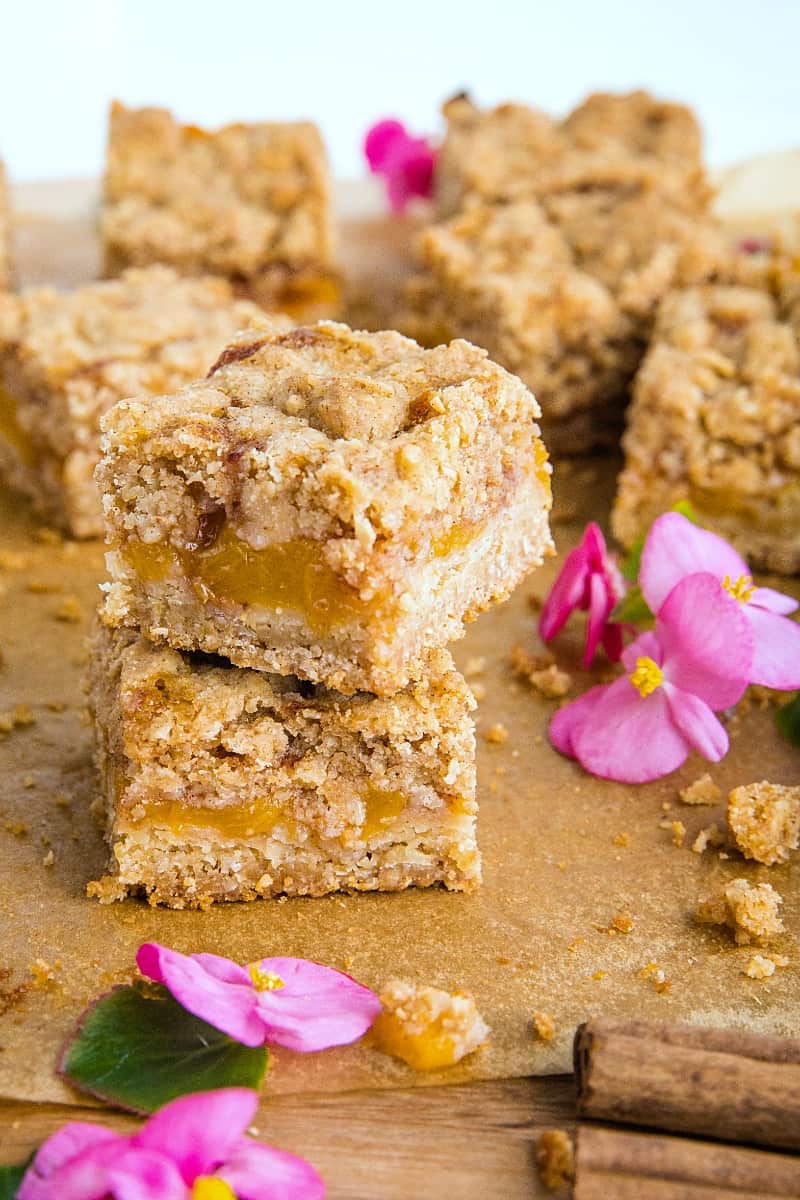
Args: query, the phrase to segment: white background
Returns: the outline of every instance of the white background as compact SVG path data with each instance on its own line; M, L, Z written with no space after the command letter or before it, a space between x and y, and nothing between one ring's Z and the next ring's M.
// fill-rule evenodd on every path
M561 113L593 88L625 89L639 85L694 104L704 122L711 165L724 165L751 154L800 144L800 0L695 0L604 0L487 0L437 4L435 0L356 3L345 0L173 0L0 0L0 151L16 180L92 175L101 170L106 106L114 94L130 104L161 103L196 124L307 116L321 123L338 176L353 177L363 172L359 141L368 123L382 115L401 115L416 132L438 131L440 101L466 86L485 104L514 97Z

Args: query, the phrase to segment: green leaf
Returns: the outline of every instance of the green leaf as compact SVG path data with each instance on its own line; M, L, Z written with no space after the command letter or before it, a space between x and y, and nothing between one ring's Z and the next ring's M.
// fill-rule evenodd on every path
M622 574L628 581L635 582L638 578L641 561L641 555L647 534L642 534L633 544L629 553L621 565ZM671 507L670 511L679 513L694 524L699 525L699 520L692 506L688 500L681 500Z
M775 720L779 731L789 742L800 748L800 691L791 702L778 709Z
M634 584L614 609L610 618L613 622L638 624L653 620L653 614L645 600L638 584Z
M0 1166L0 1200L14 1200L30 1160L15 1166Z
M98 1000L85 1012L75 1036L64 1053L59 1070L73 1086L113 1105L139 1113L151 1113L174 1098L190 1093L235 1086L259 1089L268 1066L268 1049L242 1045L206 1022L187 1012L163 986L140 981L132 986L119 986Z

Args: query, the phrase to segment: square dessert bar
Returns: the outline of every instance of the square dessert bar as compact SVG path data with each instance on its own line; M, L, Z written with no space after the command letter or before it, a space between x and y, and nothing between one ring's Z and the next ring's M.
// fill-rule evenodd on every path
M480 882L480 858L476 843L473 696L445 650L432 655L428 675L389 700L360 693L349 698L294 678L235 668L224 660L155 647L132 631L97 628L93 644L91 694L106 833L112 855L109 875L89 888L105 902L136 892L174 908L203 907L215 900L246 900L279 894L316 896L339 890L397 890L440 883L453 890L472 890Z
M101 536L103 529L100 496L92 475L99 456L101 414L123 397L160 393L203 376L231 336L257 318L264 321L264 313L251 302L235 299L227 281L214 278L185 280L164 266L126 272L119 280L84 285L67 294L43 287L0 297L0 469L9 483L32 498L42 514L77 537Z
M789 574L800 571L800 350L796 325L781 319L780 305L767 291L744 287L722 286L682 290L667 297L660 310L652 346L637 376L624 442L625 460L613 514L614 535L629 546L658 515L682 499L689 499L701 522L727 539L755 566Z
M105 609L109 623L137 627L151 641L222 654L238 665L299 676L347 692L393 693L424 672L427 654L463 634L463 623L504 596L553 549L549 531L550 467L536 422L539 406L521 381L490 361L486 352L461 341L429 351L395 332L358 333L341 324L324 322L283 332L252 329L229 345L205 382L157 399L123 401L105 419L104 457L97 473L105 498L110 584Z
M0 161L0 291L10 288L12 281L11 256L11 223L8 191L5 171L2 161Z
M111 108L101 227L108 275L127 267L163 262L186 274L217 273L232 279L249 297L270 308L279 307L292 314L329 315L338 295L333 268L333 233L329 173L324 146L317 127L308 122L233 124L213 132L178 123L167 110L156 108L130 109L116 101Z

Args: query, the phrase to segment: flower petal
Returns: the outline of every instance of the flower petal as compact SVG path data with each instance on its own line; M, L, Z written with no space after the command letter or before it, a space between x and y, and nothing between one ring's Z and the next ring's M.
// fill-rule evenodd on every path
M624 645L623 637L624 629L622 624L614 622L607 622L604 628L602 636L602 642L607 658L612 662L618 662L621 658Z
M734 581L743 575L750 576L750 571L746 563L726 541L717 535L692 523L679 513L669 512L657 518L648 534L642 551L639 581L643 594L652 611L657 614L672 590L687 575L705 572L712 574L720 581L728 574Z
M656 629L663 648L663 668L667 679L677 687L701 698L715 711L737 703L750 679L754 647L754 636L742 605L727 593L713 574L699 573L684 578L671 592L659 611Z
M614 600L609 594L606 582L603 576L597 573L591 573L589 580L589 593L588 616L584 654L582 664L585 670L590 666L602 636L607 618L614 605Z
M663 661L663 649L660 641L655 632L647 630L622 650L621 661L629 673L635 670L638 658L643 657L650 657L657 665L661 666Z
M186 1184L190 1186L198 1175L211 1174L229 1155L252 1120L258 1105L258 1094L253 1090L241 1088L228 1088L180 1097L166 1105L153 1115L130 1141L132 1147L162 1154L173 1160Z
M582 545L571 550L565 560L560 572L547 597L540 616L539 633L543 640L549 641L560 631L573 611L581 606L583 601L588 577L588 565L585 551Z
M129 1139L113 1135L109 1138L90 1137L82 1149L73 1157L65 1159L64 1154L68 1153L69 1139L75 1138L74 1144L81 1140L80 1135L70 1134L68 1140L56 1144L54 1158L50 1159L51 1150L48 1151L44 1161L51 1166L60 1160L60 1165L44 1174L40 1172L41 1160L38 1154L23 1179L17 1193L17 1200L104 1200L108 1195L108 1165L129 1145Z
M125 1152L107 1168L109 1191L114 1200L186 1200L187 1194L186 1184L177 1166L164 1154L153 1151L133 1148Z
M194 961L199 964L214 978L222 982L249 987L253 984L245 967L230 959L210 953L197 953L189 956Z
M407 136L404 126L397 119L385 119L378 122L369 129L364 139L364 153L370 168L374 173L382 170L398 143Z
M263 959L258 965L262 971L277 974L283 981L284 987L257 993L259 1016L266 1026L268 1043L278 1044L297 1051L314 1051L355 1041L369 1029L381 1009L380 1001L373 992L344 973L311 961L286 957Z
M555 712L550 722L548 733L552 745L564 755L575 758L574 739L586 722L590 721L595 710L602 700L610 685L605 684L593 687Z
M215 960L210 971L198 958L206 956L187 956L155 943L144 943L137 954L137 965L142 974L167 987L176 1000L188 1011L245 1045L258 1046L265 1044L263 1026L257 1015L256 995L243 969L233 962L223 973L218 956L208 956ZM235 978L241 971L242 982L230 982L220 976L226 972Z
M727 733L709 706L695 695L681 690L670 684L664 684L664 690L673 721L690 745L707 760L714 762L721 760L728 751L729 741Z
M647 782L670 773L684 762L688 754L688 745L672 722L663 687L643 698L627 676L623 676L608 687L600 702L595 707L592 717L572 738L577 759L586 770L599 777L626 783Z
M227 1182L237 1196L237 1200L323 1200L325 1193L325 1184L312 1165L301 1158L248 1139L243 1139L218 1172L219 1177Z
M787 615L796 611L800 606L800 602L788 595L767 587L758 587L754 592L748 603L750 605L783 615Z
M126 1140L108 1128L90 1123L78 1122L68 1122L48 1138L37 1150L32 1166L40 1176L46 1177L77 1157L85 1151L103 1144L112 1142L123 1144Z
M743 613L753 631L755 647L752 666L749 678L750 682L777 689L792 690L800 688L800 623L751 603L743 606Z

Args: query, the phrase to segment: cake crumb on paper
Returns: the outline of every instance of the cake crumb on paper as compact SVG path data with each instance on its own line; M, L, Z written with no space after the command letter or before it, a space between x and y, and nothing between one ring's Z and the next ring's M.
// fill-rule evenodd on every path
M572 1140L566 1131L561 1129L545 1129L538 1137L536 1152L537 1168L541 1182L549 1190L555 1191L567 1186L574 1177L574 1149Z
M570 692L573 682L572 676L567 672L559 668L549 653L541 655L530 655L518 644L513 646L510 655L511 665L516 674L523 678L544 697L550 699L562 699Z
M686 805L715 805L720 801L722 794L721 790L713 781L710 774L706 773L678 792L680 799Z
M751 958L743 969L743 974L752 979L762 980L773 976L777 968L787 966L789 962L789 957L778 955L765 956L757 953Z
M434 1070L454 1065L486 1043L491 1031L478 1010L473 998L465 992L449 993L441 989L400 980L389 981L379 996L384 1009L374 1023L372 1034L376 1046L385 1054L399 1058L418 1071Z
M84 613L83 608L78 598L73 595L66 595L53 612L54 619L67 623L78 623L83 619Z
M800 838L800 787L786 787L763 781L738 787L731 791L728 798L728 824L737 847L745 857L767 865L772 865L788 861L792 850L797 849Z
M747 879L737 878L726 885L721 892L700 901L696 909L696 918L700 923L727 926L732 932L738 945L744 945L753 942L760 945L785 930L778 911L783 899L770 883L751 884Z
M532 1022L534 1031L537 1038L543 1042L547 1042L551 1041L555 1033L555 1021L551 1014L540 1011L535 1011L532 1016Z
M696 836L691 847L692 851L699 854L703 853L708 847L716 848L724 844L725 840L725 836L715 822L701 829Z
M486 741L491 744L503 744L507 742L509 738L509 732L506 726L501 722L497 722L486 729L484 737Z

